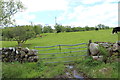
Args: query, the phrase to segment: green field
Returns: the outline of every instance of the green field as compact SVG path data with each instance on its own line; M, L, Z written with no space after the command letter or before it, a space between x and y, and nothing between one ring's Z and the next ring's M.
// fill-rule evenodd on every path
M114 35L112 34L111 33L112 30L110 29L108 30L92 31L74 32L70 32L66 33L68 32L62 33L57 33L59 34L55 33L51 33L41 34L44 35L48 35L46 36L45 36L42 38L39 37L34 39L29 40L25 43L24 47L28 47L32 49L34 46L48 46L60 44L71 44L84 43L82 42L88 43L88 39L89 41L90 39L94 41L99 41L103 42L101 41L112 42L116 42L118 39L118 37L115 33ZM2 41L2 47L4 47L17 46L17 42L15 41Z
M94 43L94 41L107 42L115 42L119 39L118 38L117 34L111 34L112 29L107 30L91 31L74 32L55 33L50 33L40 34L44 37L38 37L27 41L22 47L27 47L31 49L34 49L34 46L51 46L61 44L72 44L85 43L89 43L87 42L91 39ZM16 75L16 78L33 78L38 77L47 78L51 78L56 76L60 74L64 74L63 71L65 66L63 64L59 64L55 65L44 66L44 62L41 61L40 62L40 59L38 63L23 63L25 64L16 63L10 64L12 63L3 63L3 73L4 77L15 77ZM17 42L15 41L2 41L2 47L17 47ZM46 60L45 62L49 62L52 61L52 62L56 61L60 61L75 60L79 60L83 59L81 57L77 57L77 58L60 59ZM40 56L38 57L54 57L69 56L73 54L71 53L67 54L52 55ZM97 75L99 76L93 75L94 76L89 75L92 77L117 77L117 75L115 74L110 76L103 76ZM39 52L39 54L42 53L53 53L58 52L57 50L53 50L51 51L43 52ZM103 67L104 65L106 68L106 65L102 64L100 68L99 66L99 69ZM78 55L78 53L74 53L74 55ZM80 67L81 69L80 65L77 65L79 69ZM17 72L18 74L14 75L16 74L13 72ZM65 51L69 51L67 50L63 50L63 52ZM80 53L83 54L87 54L85 53ZM12 73L10 76L9 73ZM43 36L45 35L47 35L47 36ZM110 66L113 67L113 66L114 65ZM13 66L14 68L14 69L12 68ZM91 69L93 69L92 66ZM83 45L86 46L88 45ZM78 50L77 48L76 50ZM17 67L14 67L15 66ZM113 71L114 73L114 70ZM21 71L23 72L20 72Z

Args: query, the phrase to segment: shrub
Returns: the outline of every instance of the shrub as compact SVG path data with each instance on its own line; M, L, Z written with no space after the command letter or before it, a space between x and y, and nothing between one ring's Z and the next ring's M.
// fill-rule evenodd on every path
M102 54L103 56L103 62L104 60L105 64L108 59L109 53L105 47L101 46L99 48L101 56Z
M83 65L84 64L88 66L96 66L102 63L102 61L98 61L94 60L93 59L90 55L89 57L85 57L87 58L83 61Z

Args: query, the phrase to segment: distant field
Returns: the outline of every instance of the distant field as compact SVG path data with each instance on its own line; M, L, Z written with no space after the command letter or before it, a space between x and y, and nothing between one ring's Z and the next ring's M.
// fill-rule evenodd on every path
M73 44L84 43L82 42L88 43L88 39L89 41L90 39L94 42L95 41L99 41L103 42L101 41L110 42L115 42L119 39L118 38L117 34L111 34L112 29L108 29L110 30L105 30L93 31L89 31L77 32L73 32L57 33L50 33L40 34L43 35L48 35L46 36L41 37L43 38L38 37L27 41L23 47L28 47L32 49L34 46L50 46L60 44ZM2 47L6 47L17 46L17 42L15 41L2 41Z

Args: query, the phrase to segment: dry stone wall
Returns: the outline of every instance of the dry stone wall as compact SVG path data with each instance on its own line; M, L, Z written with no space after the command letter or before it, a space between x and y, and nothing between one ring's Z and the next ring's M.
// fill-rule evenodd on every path
M10 47L8 48L1 48L0 51L0 55L3 63L4 62L13 62L17 61L22 63L23 62L37 62L38 60L37 52L38 54L37 50L33 49L24 48L20 47Z

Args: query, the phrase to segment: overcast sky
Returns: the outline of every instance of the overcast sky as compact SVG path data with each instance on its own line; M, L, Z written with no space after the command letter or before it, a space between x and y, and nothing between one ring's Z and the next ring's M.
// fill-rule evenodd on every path
M55 16L58 24L74 26L79 26L83 27L88 25L89 27L93 26L93 27L99 24L103 24L107 26L114 27L118 26L118 0L21 0L25 6L26 8L26 10L18 13L14 16L16 20L16 24L19 25L27 25L32 24L29 22L33 22L33 24L40 24L44 25L47 24L53 26L55 23Z

